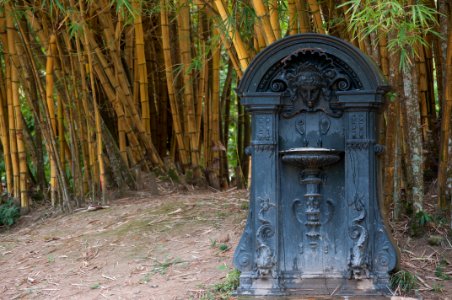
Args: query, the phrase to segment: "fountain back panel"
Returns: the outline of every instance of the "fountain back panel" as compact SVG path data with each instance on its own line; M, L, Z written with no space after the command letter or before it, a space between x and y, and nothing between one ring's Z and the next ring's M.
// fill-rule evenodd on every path
M252 156L252 178L250 194L250 211L245 229L234 256L234 263L241 273L237 295L389 295L389 275L397 266L397 251L388 234L381 216L377 183L379 156L383 147L376 142L376 119L388 87L382 75L371 60L352 45L333 37L315 34L304 34L285 38L269 46L254 59L245 73L237 90L242 103L252 115L252 142L247 151Z

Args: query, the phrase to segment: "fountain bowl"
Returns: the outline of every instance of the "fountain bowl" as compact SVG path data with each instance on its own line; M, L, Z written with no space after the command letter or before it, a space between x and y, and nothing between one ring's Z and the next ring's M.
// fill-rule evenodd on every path
M292 148L287 150L279 151L282 156L282 160L286 163L307 169L316 169L334 164L340 160L342 151L333 149L325 148L304 147Z

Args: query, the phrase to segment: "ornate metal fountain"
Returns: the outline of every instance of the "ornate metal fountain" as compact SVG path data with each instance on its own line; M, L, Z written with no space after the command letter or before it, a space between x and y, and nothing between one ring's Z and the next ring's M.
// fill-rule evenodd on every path
M283 39L268 47L256 57L242 78L238 90L242 103L252 115L252 142L248 152L252 155L252 179L250 197L250 212L245 230L235 253L234 263L241 272L238 295L383 295L391 293L388 287L389 275L397 266L397 252L386 230L380 211L377 183L378 155L383 147L376 143L376 117L388 86L371 60L354 47L336 38L314 34L304 34Z

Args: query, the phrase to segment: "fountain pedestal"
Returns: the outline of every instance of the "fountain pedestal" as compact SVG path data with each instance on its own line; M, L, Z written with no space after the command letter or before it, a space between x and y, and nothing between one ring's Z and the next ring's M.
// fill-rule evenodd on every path
M320 205L322 201L322 195L320 191L322 180L320 177L321 168L331 165L339 161L341 151L337 151L333 149L303 147L280 151L282 161L289 164L297 166L302 170L300 184L306 185L306 192L303 196L305 202L295 201L293 205L305 207L306 222L304 224L306 227L306 235L309 241L309 247L313 250L317 250L321 236L320 230L321 224L321 214ZM297 220L302 224L302 220Z

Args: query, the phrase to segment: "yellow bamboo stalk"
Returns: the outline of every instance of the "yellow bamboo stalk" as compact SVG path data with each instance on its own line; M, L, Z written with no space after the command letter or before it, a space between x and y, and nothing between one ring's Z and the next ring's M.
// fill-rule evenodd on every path
M17 25L20 31L22 39L25 45L22 49L26 55L37 86L43 100L46 98L45 88L42 86L40 78L41 78L41 74L37 67L36 63L34 60L33 49L28 41L28 35L25 31L23 22L18 22ZM62 197L63 209L71 210L71 204L69 200L68 186L66 182L65 173L59 161L58 156L54 156L56 162L58 173L58 182L60 187L60 196ZM46 147L50 148L52 149L47 152L52 153L57 153L57 150L55 141L55 137L49 121L50 120L50 116L48 112L47 105L43 104L42 110L45 116L45 121L40 123L46 127L42 132L46 142ZM34 106L33 105L28 97L27 100L30 106ZM14 60L20 61L18 56Z
M62 85L58 92L57 97L61 95L60 99L62 102L62 106L66 106L66 109L63 109L62 114L63 119L67 121L69 132L68 133L72 136L72 128L71 124L69 120L71 120L70 115L72 112L72 101L69 103L65 103L64 101L72 98L73 91L68 88L72 85L70 84L69 79L72 73L69 71L72 59L72 56L68 56L64 55L68 49L61 46L59 41L57 38L56 43L57 50L56 53L57 55L55 63L55 73L56 75L60 74L60 86ZM59 152L62 152L62 159L61 163L64 170L65 164L65 160L69 165L71 162L71 158L76 154L72 152L74 148L72 144L70 148L65 137L63 137L61 146L63 149ZM63 41L65 37L63 34ZM63 132L65 127L63 126Z
M273 29L273 32L276 39L277 40L281 38L281 28L279 19L278 4L278 0L272 0L269 4L270 22Z
M47 49L48 47L49 40L48 38L48 34L44 29L39 22L40 18L34 15L32 10L27 10L24 11L24 12L27 19L28 23L33 30L33 33L36 34L42 44L42 48Z
M57 132L57 125L55 115L55 107L53 94L54 80L53 78L54 74L55 61L56 51L56 37L53 33L50 37L48 55L48 64L46 67L46 100L50 115L50 120L54 134L58 133ZM47 71L47 67L49 68ZM47 79L49 80L47 83Z
M307 0L310 10L313 15L314 22L318 33L325 34L325 30L323 26L323 23L321 14L320 7L317 1L318 0Z
M249 56L245 46L238 32L234 31L233 27L228 24L228 18L229 20L228 14L222 0L214 0L215 4L220 15L224 26L226 26L226 30L230 39L232 40L235 49L237 53L242 71L246 69L249 63Z
M196 0L195 3L198 7L199 11L198 16L199 22L199 26L198 37L200 41L200 57L202 57L202 67L199 73L198 88L197 93L196 114L197 126L196 128L197 132L201 133L201 129L203 109L203 105L207 97L206 97L208 81L208 75L207 77L209 67L207 55L207 37L205 33L207 29L205 25L206 17L206 12L205 7L202 0ZM198 134L198 144L200 148L200 140L201 134Z
M13 94L12 83L12 55L11 50L9 45L15 41L9 32L15 31L12 18L12 13L8 5L5 11L6 15L7 37L7 42L4 49L5 53L6 78L7 90L8 123L9 133L9 139L11 156L12 170L13 179L11 188L9 192L16 197L20 197L20 180L18 156L17 149L16 128L14 114Z
M179 112L178 102L176 100L174 85L174 78L172 70L172 60L171 53L169 23L168 18L167 5L166 0L160 0L160 15L161 19L162 41L162 49L164 56L165 66L165 70L167 85L169 101L172 114L173 124L173 128L176 138L179 151L179 155L182 163L185 167L189 165L189 154L186 147L183 136L182 132L181 119Z
M88 28L83 29L86 46L86 50L88 61L88 66L90 74L90 81L92 93L94 110L95 117L96 131L96 138L97 156L98 170L99 174L94 174L99 176L100 186L101 187L102 203L106 203L106 189L107 187L105 177L105 170L103 158L102 132L101 127L100 113L97 104L97 97L94 78L92 54L89 47L90 44L88 38L87 32ZM83 0L79 1L81 20L86 20L84 14L84 7ZM90 154L94 157L94 153ZM93 170L97 171L97 167ZM94 152L93 149L90 150Z
M13 172L12 159L10 149L9 133L8 122L8 99L7 92L9 85L8 77L9 67L8 68L9 60L9 56L7 52L7 43L6 22L5 18L4 11L0 11L0 34L3 47L5 51L4 55L5 61L5 79L2 75L2 80L0 83L2 87L2 96L0 106L0 125L2 146L4 157L5 165L6 181L6 185L8 193L13 193Z
M128 165L129 167L129 162L127 158L127 152L126 133L124 127L125 127L124 122L126 122L125 117L120 117L122 118L118 118L118 128L119 144L119 148L121 156L127 167Z
M11 71L11 100L13 112L12 113L10 123L14 123L14 136L10 138L15 140L14 146L17 145L17 149L16 166L18 172L15 177L15 196L21 199L21 207L28 210L29 204L27 182L27 174L28 170L27 163L24 140L23 139L23 130L22 115L20 107L19 94L19 80L17 67L12 60L10 65ZM15 41L16 43L16 31L13 20L12 9L8 3L5 8L8 43L8 48L10 57L14 57L16 54Z
M105 177L105 168L103 158L103 145L102 136L101 121L100 114L97 103L96 101L93 101L95 114L96 128L97 155L97 159L99 162L99 176L102 198L102 203L105 204L107 200L106 198L107 184Z
M255 38L255 45L256 51L259 51L265 48L266 46L266 44L262 28L260 27L258 23L254 24Z
M59 147L60 153L59 151L60 160L63 166L65 165L65 149L64 124L63 103L61 99L60 95L57 94L57 109L58 129Z
M70 143L72 155L66 158L71 167L73 178L75 199L78 206L84 205L85 185L85 177L82 170L82 165L84 165L85 148L86 140L85 136L86 130L85 126L86 122L82 122L81 117L81 95L87 91L83 88L80 90L81 85L79 83L80 78L77 66L79 65L77 56L72 55L69 57L70 63L70 79L73 87L80 87L72 89L74 96L73 105L69 106L70 113L69 114L69 122L70 138L71 142ZM64 39L65 45L69 53L75 53L69 36L65 34ZM86 181L86 186L88 185L88 181ZM78 38L74 39L78 42Z
M54 103L53 95L54 89L54 65L56 45L55 46L56 37L53 33L49 39L46 64L46 102L47 108L49 112L50 118L50 122L52 129L53 133L56 135L57 128L56 125ZM54 156L51 152L51 148L48 148L49 152L50 168L50 182L51 202L52 206L56 206L57 192L57 170L55 162Z
M124 57L127 64L129 74L133 74L134 72L134 67L133 69L134 63L134 51L135 53L134 46L135 46L134 39L134 27L132 26L128 26L125 30L125 36L124 43L125 41L124 53Z
M387 35L384 33L380 33L379 36L379 43L378 43L380 54L380 59L381 69L383 73L384 76L388 78L389 76L389 57L387 45Z
M132 158L131 164L134 165L136 161L143 161L143 154L141 150L138 138L132 128L132 119L128 110L125 110L124 104L121 100L124 94L120 88L113 89L110 84L109 80L108 80L103 68L94 62L94 71L96 76L99 80L104 91L111 103L119 120L120 119L127 120L123 123L125 133L130 143L131 150L134 154ZM86 105L85 110L90 114L90 108Z
M272 27L267 9L262 0L252 0L253 5L257 16L262 26L266 43L266 45L268 45L276 41L276 39L273 28Z
M129 161L127 155L127 137L125 128L125 124L126 120L125 115L120 116L122 117L118 117L118 132L119 148L120 154L126 166L129 167ZM121 35L124 25L123 14L119 14L115 32L115 39L116 51L120 51ZM133 46L127 44L126 40L126 49L133 51ZM119 70L116 69L115 75L118 81L119 79ZM131 58L127 61L133 62L133 53L128 54ZM116 98L120 96L116 91ZM129 40L133 41L133 37L129 34L132 38ZM124 52L127 53L127 50ZM124 56L128 57L127 55ZM118 99L115 100L118 101Z
M20 107L19 94L19 84L17 67L12 63L11 73L12 93L13 101L16 132L17 145L19 165L19 172L20 194L21 208L27 210L29 209L29 202L27 181L28 175L27 159L24 140L23 133L23 126L22 115ZM14 47L14 43L12 46Z
M300 27L300 33L306 33L311 31L310 21L309 15L307 9L307 5L306 0L298 0L297 2L296 0L296 5Z
M7 190L9 193L13 190L8 189L8 185L12 184L13 178L12 172L11 157L9 139L7 124L7 116L4 110L4 104L6 103L6 99L1 94L0 103L0 137L3 151L5 168L6 178ZM2 85L6 84L1 79L0 84Z
M177 21L178 19L178 23L180 58L181 63L182 61L182 69L181 69L183 80L184 104L184 114L186 115L187 123L186 130L187 128L190 145L190 150L191 164L195 170L199 165L199 147L198 149L199 132L197 132L197 124L195 112L193 89L193 75L188 68L192 61L191 50L190 27L190 9L188 0L180 0L180 6Z
M448 176L447 172L449 161L449 155L450 125L450 120L452 113L452 20L449 20L449 26L446 57L445 65L446 71L446 83L444 93L444 100L442 104L441 132L440 141L439 163L438 174L438 186L439 190L438 194L438 207L445 210L449 204L446 195L447 186L446 185Z
M428 95L427 70L425 52L422 45L417 45L417 50L418 56L416 57L416 61L418 77L418 86L420 102L421 124L422 127L423 141L426 142L429 140L429 136L431 128L430 129L428 102Z
M220 136L220 75L221 53L221 45L218 43L216 43L211 46L212 48L212 83L211 87L212 91L211 100L211 108L210 119L211 117L210 128L211 130L210 141L212 148L211 154L212 152L211 168L215 176L215 179L218 183L217 189L219 187L220 169L220 143L221 145ZM214 35L219 34L215 28Z
M149 153L151 160L155 165L164 168L163 162L160 158L151 140L147 138L144 128L135 105L132 98L128 92L127 80L120 80L119 82L116 80L114 71L104 55L94 37L90 31L84 31L88 38L87 42L84 38L85 44L89 43L88 47L94 52L102 67L101 69L97 64L93 66L97 76L101 76L105 72L104 84L107 80L111 85L120 95L119 99L122 103L125 111L127 112L126 117L130 114L132 126L138 130L138 137L148 153ZM116 110L121 110L121 107L114 102L116 98L113 91L105 91ZM118 114L119 117L122 114Z
M144 128L147 136L151 140L151 133L150 110L149 96L148 89L148 76L145 53L145 49L143 27L142 23L140 1L134 0L133 4L136 10L136 16L134 20L135 31L136 59L138 70L138 76L140 96L141 110L141 117Z
M288 5L289 25L289 34L292 35L297 34L298 32L297 12L297 7L295 2L297 1L293 0L288 0Z
M89 144L91 129L91 113L88 107L88 103L87 97L88 93L88 89L86 80L85 65L84 57L82 51L79 38L75 39L77 58L79 65L78 69L80 73L81 85L81 101L77 101L78 120L79 128L79 138L81 142L82 159L84 167L83 178L83 186L82 190L84 195L89 192L89 185L91 181L92 183L91 176L89 169L89 153L90 148ZM74 0L70 0L71 6L75 6ZM84 117L85 117L83 121L81 116L83 113Z
M221 32L220 34L220 38L222 43L225 47L227 53L232 62L234 69L236 72L238 79L242 78L244 70L241 69L241 65L238 58L237 54L234 50L233 45L229 39Z

